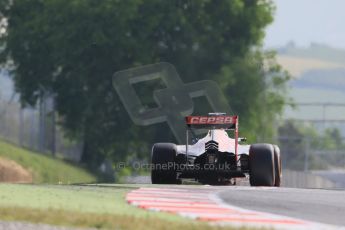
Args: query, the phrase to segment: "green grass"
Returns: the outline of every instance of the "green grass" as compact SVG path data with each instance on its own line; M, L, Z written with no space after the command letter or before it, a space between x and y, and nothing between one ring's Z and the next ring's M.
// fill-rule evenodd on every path
M16 185L2 184L0 187L0 219L8 221L27 221L37 223L44 223L56 225L80 227L91 227L105 229L185 229L197 229L201 230L216 229L234 229L213 226L167 213L160 213L143 210L127 204L125 201L125 194L136 187L132 186L127 187L124 185L101 187L93 186L79 186L57 185L53 186L33 185Z
M98 179L86 170L71 163L45 155L32 152L15 146L4 141L0 141L0 157L12 160L19 164L30 171L33 175L33 183L50 183L54 184L61 183L66 184L75 183L79 183L94 182Z

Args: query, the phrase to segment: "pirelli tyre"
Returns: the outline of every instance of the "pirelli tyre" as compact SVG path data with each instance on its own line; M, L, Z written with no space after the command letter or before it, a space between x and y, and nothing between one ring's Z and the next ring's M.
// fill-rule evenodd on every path
M250 186L275 186L275 177L274 154L274 149L273 145L269 144L254 144L250 146L249 155L249 166Z
M278 146L276 145L274 145L274 155L275 173L275 181L274 186L279 187L280 187L281 183L282 175L282 163L280 150Z
M175 144L167 143L158 143L153 146L152 150L151 161L152 165L151 174L151 178L152 184L178 184L181 182L177 178L177 174L175 168L174 168L177 149Z

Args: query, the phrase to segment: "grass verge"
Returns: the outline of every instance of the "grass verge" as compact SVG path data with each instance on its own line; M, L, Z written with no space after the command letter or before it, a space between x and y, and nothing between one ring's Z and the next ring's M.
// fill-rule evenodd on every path
M0 140L0 157L6 158L14 161L22 166L28 170L33 174L33 183L51 183L55 184L60 183L66 184L75 183L82 183L93 182L97 181L97 178L86 170L71 163L45 155L26 150L15 146L6 142Z
M145 211L129 205L125 201L125 194L134 187L116 186L103 187L89 186L68 186L18 185L2 184L0 187L0 219L8 221L26 221L36 223L43 223L55 225L78 227L85 227L103 229L140 229L167 229L178 230L183 229L190 230L194 229L203 230L219 229L226 230L235 228L213 226L170 214Z

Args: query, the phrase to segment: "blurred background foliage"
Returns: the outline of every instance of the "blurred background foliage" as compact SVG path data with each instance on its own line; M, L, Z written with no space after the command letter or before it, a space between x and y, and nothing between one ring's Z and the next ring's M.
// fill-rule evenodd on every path
M274 53L261 51L265 27L273 21L274 6L270 0L190 0L186 1L136 0L125 1L113 0L96 1L90 0L0 0L2 32L1 37L1 63L10 70L23 106L35 105L39 99L48 93L54 96L60 124L65 129L69 138L84 142L82 161L92 168L96 168L106 159L113 161L137 158L149 159L152 142L174 142L175 140L167 125L163 123L146 127L140 127L133 124L112 86L111 78L114 72L137 66L161 62L169 62L175 66L185 83L207 79L217 81L225 94L233 111L240 116L241 136L248 136L250 141L264 140L275 136L277 128L277 120L288 100L285 94L286 83L290 77L276 62ZM137 89L146 105L153 107L152 90L164 87L161 82L155 82ZM204 101L195 100L195 111L209 112L204 110Z
M300 171L301 170L307 171L310 170L338 170L344 167L345 159L344 151L345 149L345 145L344 138L342 137L339 129L335 127L330 128L326 128L321 131L311 124L302 124L292 120L288 120L278 128L279 135L278 139L281 149L284 154L282 154L284 167Z

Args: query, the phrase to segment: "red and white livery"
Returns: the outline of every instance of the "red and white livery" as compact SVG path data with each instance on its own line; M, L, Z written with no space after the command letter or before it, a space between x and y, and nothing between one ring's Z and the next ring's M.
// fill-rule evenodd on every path
M239 138L239 116L228 116L223 113L212 113L207 116L190 116L186 117L186 145L178 145L170 143L158 143L153 146L152 151L152 168L151 175L152 183L157 184L180 184L182 179L192 178L203 184L236 184L236 178L249 176L251 186L280 186L281 176L281 162L280 151L278 146L270 144L241 144L247 139L243 138ZM207 133L200 139L197 134L203 129Z

